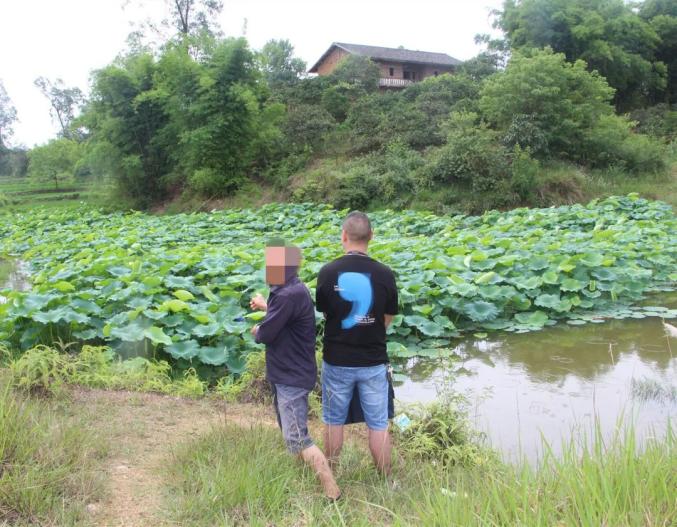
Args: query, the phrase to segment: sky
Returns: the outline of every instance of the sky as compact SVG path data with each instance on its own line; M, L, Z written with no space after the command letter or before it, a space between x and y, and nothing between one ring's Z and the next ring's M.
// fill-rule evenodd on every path
M246 36L253 49L259 49L270 39L288 38L295 47L296 55L312 66L333 41L441 52L461 60L470 59L482 49L473 42L475 34L492 32L490 11L501 6L502 0L225 0L219 24L227 36ZM10 144L30 147L46 142L57 134L57 126L49 116L49 103L33 84L36 77L60 78L69 86L77 86L88 94L90 73L110 63L126 46L126 38L136 23L149 17L159 21L166 13L165 0L23 0L4 3L2 12L3 22L0 34L0 77L19 115Z

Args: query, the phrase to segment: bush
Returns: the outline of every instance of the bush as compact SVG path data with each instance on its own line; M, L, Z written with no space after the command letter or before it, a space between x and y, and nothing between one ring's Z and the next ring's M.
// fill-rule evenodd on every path
M635 110L630 115L631 120L635 122L635 131L639 133L646 134L659 139L667 143L669 143L677 139L677 105L670 106L664 103L652 107Z
M593 168L603 168L612 167L635 174L640 173L658 172L666 170L666 152L664 147L656 140L644 135L633 133L631 129L632 123L625 118L614 115L601 117L595 127L590 130L586 141L587 145L586 160Z
M424 179L428 179L433 183L465 182L473 191L486 191L496 187L498 182L505 179L509 173L509 162L508 151L498 140L497 133L482 124L475 124L478 116L472 113L453 113L447 127L449 131L446 145L432 152L424 171Z
M585 62L579 61L572 63L567 62L564 54L555 54L550 48L542 50L532 50L528 54L514 53L505 71L498 73L487 79L482 89L479 105L483 116L495 127L509 135L511 144L519 144L523 147L538 146L533 152L547 152L554 156L580 160L587 138L586 131L590 131L601 117L614 113L610 101L614 92L600 74L587 72ZM537 139L539 144L528 144Z
M453 394L444 394L439 400L429 405L414 407L409 410L412 418L411 425L402 431L394 427L398 450L408 456L425 460L432 460L443 465L482 466L496 460L494 454L481 446L482 436L473 430L467 419L467 402L462 396Z
M327 134L336 126L336 122L330 113L321 106L304 104L289 109L283 127L284 134L287 145L287 149L292 152L301 152L309 148L313 150L320 149Z

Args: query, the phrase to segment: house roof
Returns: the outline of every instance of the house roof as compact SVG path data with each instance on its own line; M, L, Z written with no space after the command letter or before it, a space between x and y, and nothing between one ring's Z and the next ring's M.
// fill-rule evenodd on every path
M319 66L332 51L336 47L355 55L364 56L377 60L448 66L457 66L462 62L448 55L449 54L405 49L401 48L393 48L334 42L308 72L316 72Z

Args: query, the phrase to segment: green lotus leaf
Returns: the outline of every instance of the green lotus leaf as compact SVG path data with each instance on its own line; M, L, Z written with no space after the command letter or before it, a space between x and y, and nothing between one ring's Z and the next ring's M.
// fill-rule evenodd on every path
M65 281L60 281L52 285L53 288L61 292L70 292L75 291L75 286L69 282Z
M417 315L404 316L404 322L411 326L416 327L422 334L429 336L440 336L444 334L444 329L440 325L421 316Z
M183 289L178 289L172 293L176 298L182 301L186 302L195 299L195 296L190 292Z
M144 335L154 343L156 344L160 343L167 346L172 344L172 340L169 336L165 334L162 328L156 326L152 326L144 330Z
M188 289L193 286L193 282L192 278L170 275L169 275L164 278L164 282L169 288L180 289Z
M541 270L550 266L550 262L547 258L543 257L537 257L530 259L526 266L531 270L536 271Z
M86 329L84 330L74 331L73 336L83 341L86 341L94 339L97 337L97 331L94 329Z
M552 309L560 303L560 299L559 295L555 294L541 294L534 300L534 304L538 306L547 308Z
M515 319L521 324L536 327L542 327L548 322L549 318L545 312L539 311L534 311L532 312L519 313L515 315Z
M243 373L246 369L246 357L243 355L228 354L226 360L226 365L231 373L238 374Z
M162 303L158 308L159 311L167 311L176 312L187 311L191 308L186 302L178 299L173 299L171 300L167 300Z
M474 282L479 285L487 284L491 282L497 275L494 271L490 271L483 274L476 278L475 278Z
M146 336L144 328L136 322L134 322L124 326L111 328L108 336L127 342L137 342L143 340Z
M484 301L476 301L467 304L464 311L467 316L472 320L476 322L484 322L496 319L499 313L498 307L494 304Z
M559 281L559 276L555 271L549 270L551 271L546 271L542 276L543 283L550 284L557 284Z
M225 346L217 346L215 347L201 347L198 356L199 360L204 363L215 366L225 365L229 357L228 350ZM238 361L238 366L241 366Z
M524 277L515 278L512 282L517 288L529 290L538 288L542 283L542 278L538 276L534 276L526 278Z
M602 265L604 258L601 254L597 253L586 253L579 258L579 262L589 267L598 267Z
M613 281L617 279L618 275L614 272L608 268L602 267L591 271L591 275L595 277L596 279L604 281Z
M202 337L212 336L218 333L221 328L219 324L215 322L204 325L198 325L193 328L192 332L195 336Z
M52 310L43 312L36 312L31 315L31 318L36 321L44 324L53 323L63 320L67 312L66 308L62 306Z
M174 342L166 347L166 351L176 359L184 359L188 360L197 356L200 351L200 345L196 340L189 340Z
M244 318L255 321L259 321L266 317L266 313L262 311L255 311L244 316Z
M132 270L126 267L122 266L112 266L107 269L108 273L109 273L114 276L119 277L125 276L131 274Z
M561 283L560 287L562 291L579 291L584 288L586 284L582 282L572 278L564 278Z

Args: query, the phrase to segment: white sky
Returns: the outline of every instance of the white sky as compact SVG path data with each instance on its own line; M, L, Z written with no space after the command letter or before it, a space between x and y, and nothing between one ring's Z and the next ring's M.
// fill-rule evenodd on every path
M474 43L475 34L491 32L490 10L502 6L500 0L226 0L220 23L227 36L241 36L246 18L246 36L254 49L260 49L267 40L274 38L288 38L296 48L296 54L311 66L333 41L414 49L446 53L461 60L469 59L480 50ZM35 77L62 78L68 86L77 86L87 93L90 72L111 62L124 47L133 22L149 17L160 19L164 13L164 0L144 0L122 8L123 0L8 0L3 3L0 37L0 77L18 113L19 122L15 124L11 144L31 146L42 143L55 136L57 128L50 118L48 102L33 84Z

